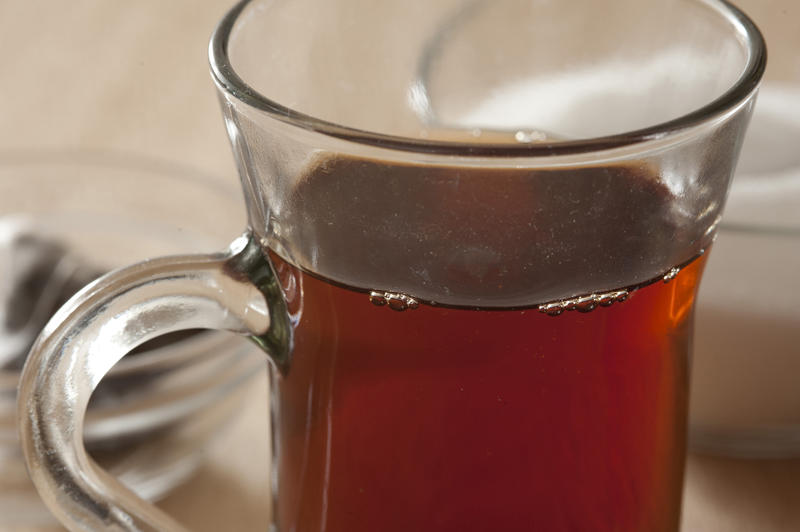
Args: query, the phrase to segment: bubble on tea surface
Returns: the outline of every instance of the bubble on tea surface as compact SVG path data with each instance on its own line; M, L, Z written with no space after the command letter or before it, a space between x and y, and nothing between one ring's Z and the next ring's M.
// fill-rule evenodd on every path
M405 294L392 292L382 292L373 290L369 294L369 301L376 306L386 306L395 311L415 310L419 305L417 300Z
M601 294L595 297L598 304L603 307L607 307L612 305L615 301L614 293L608 293L604 294Z
M387 303L386 298L383 292L371 291L369 295L369 299L372 304L376 306L385 306Z
M553 317L557 316L563 313L564 309L561 303L556 302L554 303L550 303L539 306L539 311Z
M668 283L672 280L679 274L680 270L680 268L676 267L672 267L663 277L663 281L664 283Z

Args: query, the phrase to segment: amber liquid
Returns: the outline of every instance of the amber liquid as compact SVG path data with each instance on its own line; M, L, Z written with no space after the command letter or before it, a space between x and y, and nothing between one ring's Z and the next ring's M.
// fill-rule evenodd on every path
M303 272L274 257L296 319L294 352L286 375L274 375L273 404L277 474L276 524L280 531L374 532L445 531L676 531L678 526L685 446L687 363L693 302L704 259L695 260L668 283L659 280L632 292L627 301L584 313L572 311L553 318L536 310L466 310L425 305L402 312L372 305L366 293L337 286Z

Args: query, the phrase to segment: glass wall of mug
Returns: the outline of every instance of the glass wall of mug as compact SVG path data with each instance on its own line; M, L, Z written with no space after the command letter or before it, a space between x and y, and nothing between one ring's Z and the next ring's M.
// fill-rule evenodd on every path
M770 45L770 59L742 152L708 268L708 275L699 294L691 392L691 441L695 451L743 457L774 458L800 455L800 389L796 377L800 371L800 311L795 304L800 287L800 155L797 148L800 137L800 64L796 51L800 43L800 5L790 0L773 0L766 2L749 0L740 2L756 20Z
M116 273L69 320L89 319L104 342L105 306L125 307L132 323L148 315L154 287L163 287L174 309L194 308L191 319L252 334L271 355L275 528L279 530L677 530L686 439L688 357L695 292L713 238L765 61L764 41L746 17L727 3L709 1L572 3L520 2L261 2L240 2L222 21L211 41L211 64L249 209L249 231L224 257L155 261L146 268ZM32 464L48 449L40 405L62 408L55 395L32 399L54 379L40 368L70 359L43 347L26 369L22 409L29 419L23 431ZM95 515L78 501L58 500L59 480L42 468L36 481L63 519L92 519L125 527L122 518ZM130 521L167 526L166 518L125 497L113 507ZM109 499L108 478L85 483L76 469L75 481L92 501ZM161 314L164 328L179 327L187 317ZM69 337L60 332L50 342L63 347ZM92 354L79 350L70 355L88 363ZM132 330L117 349L137 341Z

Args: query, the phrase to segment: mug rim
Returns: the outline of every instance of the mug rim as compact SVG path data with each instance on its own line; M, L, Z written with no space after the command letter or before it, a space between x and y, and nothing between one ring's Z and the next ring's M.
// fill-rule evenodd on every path
M754 22L742 11L727 0L696 0L713 8L739 31L750 53L741 75L726 91L710 102L695 110L664 122L631 131L583 139L535 143L489 143L423 139L382 133L342 125L304 113L283 105L258 92L241 77L231 63L228 48L231 35L240 16L247 7L256 0L241 0L221 18L212 34L209 45L209 60L212 77L219 88L244 104L267 113L270 117L295 127L354 143L408 152L469 157L531 157L581 154L613 149L658 140L701 125L714 117L724 114L747 100L758 88L766 68L767 52L764 37Z

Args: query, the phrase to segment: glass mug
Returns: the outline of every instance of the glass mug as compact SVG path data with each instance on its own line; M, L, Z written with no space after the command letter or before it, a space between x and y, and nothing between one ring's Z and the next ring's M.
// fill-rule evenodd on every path
M28 359L20 387L21 436L31 476L49 507L71 529L172 530L179 526L90 463L80 440L86 401L103 374L133 346L171 330L202 327L232 330L252 337L270 355L272 380L273 530L620 530L675 531L678 526L685 451L688 359L694 297L765 64L765 46L756 26L727 2L708 0L583 2L451 1L382 2L244 0L225 16L211 40L211 65L248 205L249 229L223 254L155 259L111 273L78 294L48 324Z

